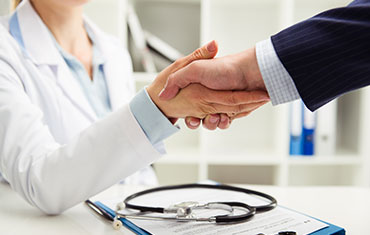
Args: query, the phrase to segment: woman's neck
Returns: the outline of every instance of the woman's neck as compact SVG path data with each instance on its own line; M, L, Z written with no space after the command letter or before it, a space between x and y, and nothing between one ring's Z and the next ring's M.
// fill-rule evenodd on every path
M62 5L56 5L54 2L56 1L44 0L32 0L31 2L34 8L39 15L45 24L49 29L63 49L72 54L76 55L80 54L80 49L86 48L87 44L91 44L83 24L83 11L82 6L76 7L66 7Z
M83 64L91 79L92 79L92 44L84 27L83 18L83 11L82 6L78 6L68 7L63 4L62 0L58 0L62 3L58 4L58 1L44 0L30 0L35 10L54 36L56 40L63 49L75 57Z

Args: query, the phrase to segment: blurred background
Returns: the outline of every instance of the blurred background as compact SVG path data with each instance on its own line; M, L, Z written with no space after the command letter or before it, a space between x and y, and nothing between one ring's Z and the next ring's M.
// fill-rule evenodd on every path
M314 132L309 140L313 151L309 154L292 151L294 115L301 115L302 111L296 111L294 105L288 104L273 107L269 104L258 110L248 117L237 121L227 130L208 131L204 129L194 130L187 130L180 119L181 131L166 141L168 154L154 165L161 184L192 182L209 179L225 183L261 184L282 186L335 185L370 186L370 126L367 120L370 120L370 90L366 88L348 94L331 103L326 109L321 109L316 113L310 114L314 124L311 128ZM136 83L138 90L152 81L156 74L178 57L189 53L212 39L218 40L220 50L218 56L239 52L252 46L259 41L266 39L284 28L328 9L347 5L350 0L165 0L92 0L85 9L88 16L105 31L116 36L129 51L133 61ZM0 0L0 14L6 14L9 10L9 0ZM303 118L298 117L299 125L304 126Z

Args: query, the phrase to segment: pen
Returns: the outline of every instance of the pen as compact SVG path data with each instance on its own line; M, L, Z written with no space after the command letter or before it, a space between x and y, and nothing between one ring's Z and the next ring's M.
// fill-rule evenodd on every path
M109 220L110 221L114 221L114 217L112 216L103 209L96 205L96 204L89 200L86 200L85 202L87 206L93 210L97 214L105 219Z

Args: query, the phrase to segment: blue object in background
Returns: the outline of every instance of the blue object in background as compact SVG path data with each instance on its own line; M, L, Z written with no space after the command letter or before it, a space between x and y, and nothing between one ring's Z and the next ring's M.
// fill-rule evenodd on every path
M303 104L301 100L295 100L290 106L290 150L289 154L292 155L302 155L303 153L303 141L302 137L303 115Z
M315 130L313 129L308 129L304 127L303 128L303 133L302 131L303 138L302 136L303 142L303 155L314 155L314 134Z
M303 112L303 118L302 133L303 149L302 154L307 156L311 156L314 155L315 143L315 138L316 118L316 114L315 112L311 112L308 108L307 109L303 103L302 102Z
M303 146L302 143L303 143L302 139L302 135L297 136L291 135L290 138L290 155L301 155L302 153Z

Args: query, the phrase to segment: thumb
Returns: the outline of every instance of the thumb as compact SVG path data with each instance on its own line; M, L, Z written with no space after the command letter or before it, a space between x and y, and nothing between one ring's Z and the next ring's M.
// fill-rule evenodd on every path
M218 51L218 47L217 42L214 40L200 48L196 50L189 55L180 59L173 64L174 67L172 71L172 74L184 67L197 60L207 59L211 59L215 57ZM171 99L176 96L180 89L185 87L193 82L186 76L174 79L174 76L169 75L166 83L162 91L160 92L159 97L163 100L167 100Z
M191 54L185 57L184 58L186 62L186 63L183 67L187 65L196 60L207 59L211 59L215 57L218 51L218 45L216 41L214 40L212 40L212 41L191 53Z

